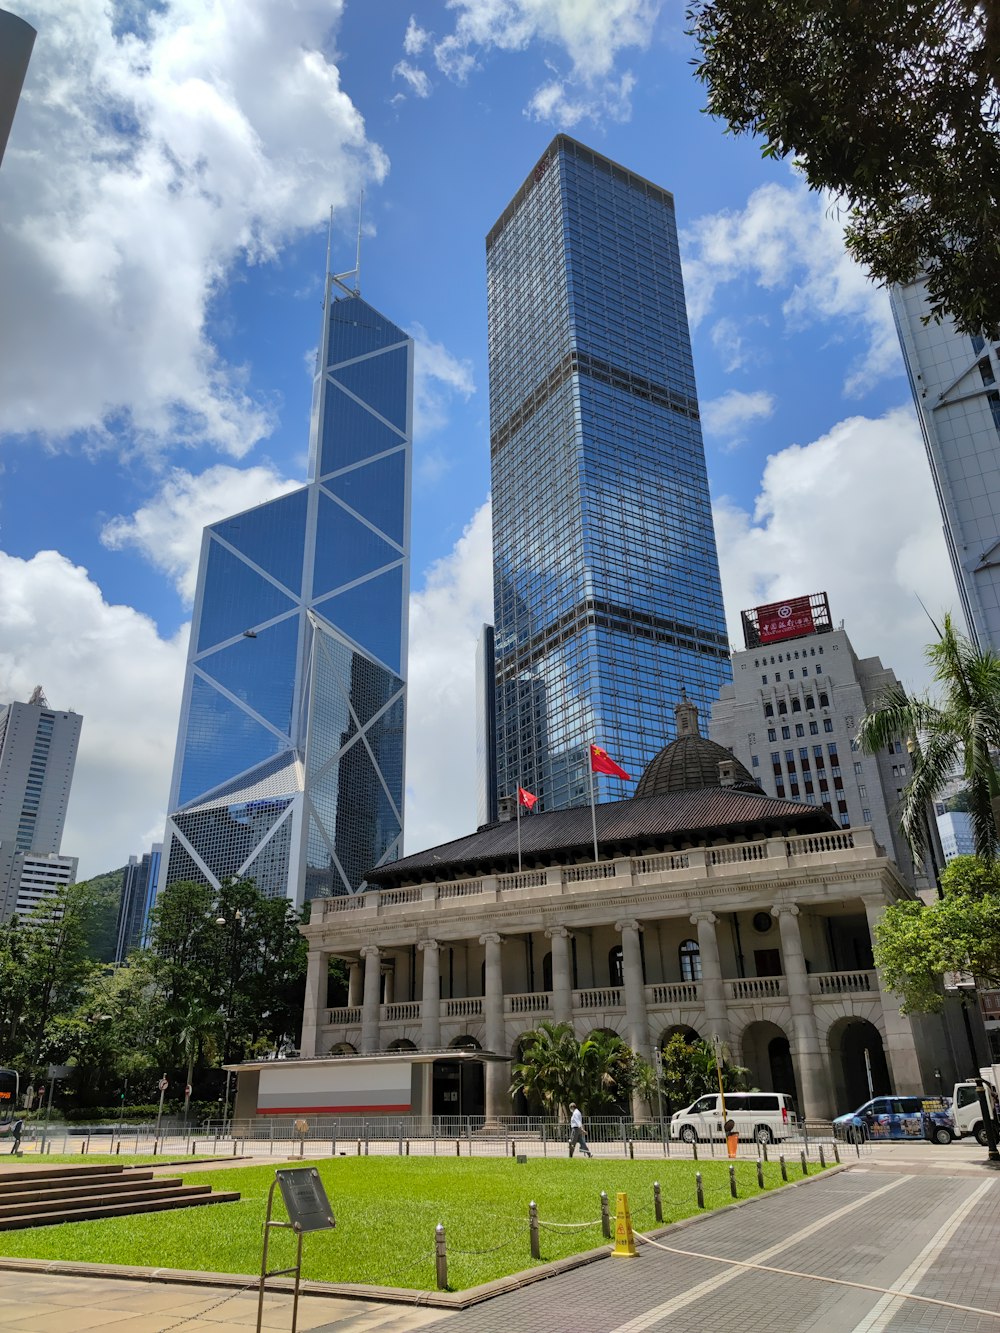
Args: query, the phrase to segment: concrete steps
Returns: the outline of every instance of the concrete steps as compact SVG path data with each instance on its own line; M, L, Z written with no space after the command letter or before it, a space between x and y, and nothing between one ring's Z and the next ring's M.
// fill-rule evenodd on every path
M152 1171L130 1170L126 1174L123 1166L28 1169L0 1175L0 1231L235 1201L240 1197L238 1192L213 1191L209 1185L184 1185L180 1178L154 1176Z

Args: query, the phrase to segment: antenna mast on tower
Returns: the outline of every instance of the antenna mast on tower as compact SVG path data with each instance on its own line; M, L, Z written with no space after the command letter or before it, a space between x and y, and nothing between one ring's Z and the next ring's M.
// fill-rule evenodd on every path
M362 189L359 196L358 222L356 252L356 263L354 269L338 274L331 275L333 281L350 295L360 295L360 264L363 212L364 190ZM353 287L348 286L346 280L351 278L355 279ZM329 273L329 240L328 243L328 250L327 269ZM332 231L332 208L331 210L331 233Z

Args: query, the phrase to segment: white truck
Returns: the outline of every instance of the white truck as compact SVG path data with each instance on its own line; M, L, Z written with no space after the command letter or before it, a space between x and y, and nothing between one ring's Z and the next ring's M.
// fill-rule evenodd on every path
M958 1138L974 1135L980 1145L986 1146L987 1140L976 1084L970 1081L955 1083L953 1091L952 1114L955 1134ZM996 1119L998 1105L997 1086L997 1066L980 1067L981 1075Z

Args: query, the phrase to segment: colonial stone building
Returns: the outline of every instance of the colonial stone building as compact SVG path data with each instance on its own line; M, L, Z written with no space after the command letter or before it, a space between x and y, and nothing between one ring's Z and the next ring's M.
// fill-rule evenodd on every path
M509 1065L503 1061L448 1063L447 1049L477 1049L515 1059L524 1035L544 1019L570 1023L581 1038L598 1028L619 1034L645 1058L675 1031L723 1039L734 1062L749 1066L756 1087L791 1092L809 1117L828 1118L868 1098L868 1064L875 1092L917 1093L951 1086L956 1065L946 1023L902 1017L895 997L882 989L872 959L872 928L889 902L912 896L870 829L843 829L821 807L767 796L729 751L699 735L696 707L686 701L677 707L677 738L650 762L631 799L596 807L600 859L595 862L589 807L524 817L499 821L465 837L372 870L365 894L314 901L308 927L309 963L301 1055L441 1051L438 1061L424 1064L423 1112L501 1115L528 1109L511 1103ZM330 956L346 959L350 980L346 1004L330 1006L326 986Z

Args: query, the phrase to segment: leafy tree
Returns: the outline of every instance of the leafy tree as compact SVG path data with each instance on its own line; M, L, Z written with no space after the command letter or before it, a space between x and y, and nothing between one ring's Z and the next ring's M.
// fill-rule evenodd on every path
M1000 11L995 0L894 0L690 0L687 14L700 49L695 71L708 90L708 112L725 120L733 133L761 136L765 157L797 157L811 189L834 191L848 206L847 244L853 255L884 283L910 282L925 273L933 318L949 312L965 333L1000 337L1000 238L995 224L1000 191Z
M986 987L1000 987L1000 865L971 856L953 858L940 876L944 897L928 906L916 901L904 900L888 906L875 927L875 961L888 987L902 996L902 1012L921 1013L940 1011L945 999L940 980L945 972L971 972Z
M662 1049L662 1091L667 1114L691 1104L698 1096L715 1091L718 1087L718 1076L713 1045L703 1040L688 1041L682 1033L674 1033ZM722 1069L723 1090L727 1092L743 1090L749 1087L749 1070L741 1066L732 1065L723 1058Z
M927 844L927 806L958 768L962 769L966 786L969 813L977 855L987 862L993 859L998 837L992 801L1000 796L1000 782L994 757L1000 749L1000 658L990 650L982 650L955 630L951 617L946 615L937 641L927 648L926 655L942 697L937 704L928 695L910 696L898 685L884 693L860 723L859 740L866 753L876 753L896 739L911 744L912 776L904 792L899 823L917 860Z
M541 1105L548 1115L566 1118L570 1102L577 1102L591 1115L627 1113L632 1090L642 1085L643 1063L616 1034L598 1031L579 1042L570 1024L545 1021L524 1040L521 1059L512 1068L512 1091L523 1093L529 1101Z

